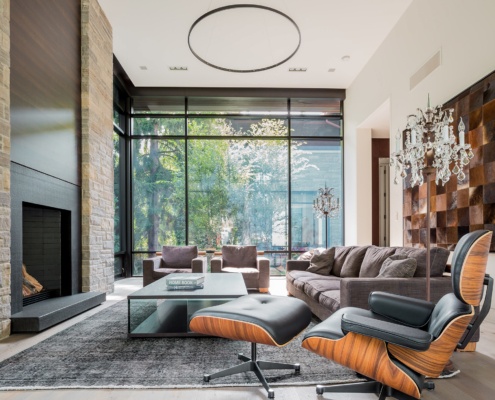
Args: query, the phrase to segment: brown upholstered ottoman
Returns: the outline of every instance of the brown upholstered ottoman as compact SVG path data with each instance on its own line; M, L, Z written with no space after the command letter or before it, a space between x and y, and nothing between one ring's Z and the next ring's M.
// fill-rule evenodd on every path
M204 381L248 371L253 371L267 391L269 398L274 398L274 391L269 386L262 372L263 369L294 369L295 373L299 373L300 369L299 364L288 364L257 360L256 347L257 343L281 347L287 344L298 335L309 325L311 318L311 312L309 308L303 301L294 298L259 294L244 296L224 304L202 309L193 314L190 321L190 329L198 333L251 342L251 359L239 353L238 357L243 363L223 371L204 375Z

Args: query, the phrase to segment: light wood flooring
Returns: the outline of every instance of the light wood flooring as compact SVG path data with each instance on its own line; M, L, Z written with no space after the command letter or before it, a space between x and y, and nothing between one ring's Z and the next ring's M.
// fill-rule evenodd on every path
M424 390L422 399L427 400L491 400L495 398L495 312L493 308L482 326L481 339L477 346L476 352L454 354L453 359L456 366L461 370L460 374L450 379L435 379L436 389L430 392ZM262 387L242 387L236 388L135 390L119 389L84 389L56 390L12 391L0 391L0 400L60 400L64 399L77 400L135 400L197 400L266 399L266 393ZM130 293L140 288L142 284L142 278L129 278L116 282L115 293L108 295L106 303L37 335L25 334L16 334L0 342L0 361L5 359L86 318L123 299ZM275 399L280 400L377 400L374 394L335 394L327 393L322 396L316 395L314 386L275 387ZM271 282L271 294L285 295L285 279L275 278Z

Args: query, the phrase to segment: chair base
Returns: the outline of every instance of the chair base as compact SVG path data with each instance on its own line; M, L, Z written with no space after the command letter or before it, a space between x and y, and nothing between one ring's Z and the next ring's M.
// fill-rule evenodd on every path
M327 386L317 385L316 392L319 396L326 392L341 393L373 393L377 395L379 400L385 400L388 396L400 400L417 400L416 398L396 390L388 386L383 385L376 381L369 381L356 383L342 384ZM431 382L425 382L424 387L429 390L433 390L435 385Z
M268 398L272 399L275 397L274 390L271 389L262 371L262 370L279 369L294 369L296 374L300 372L300 364L295 364L279 363L261 360L257 360L257 354L256 343L251 343L251 358L243 355L242 353L238 354L238 359L245 362L241 364L213 374L205 374L203 378L204 382L208 382L212 379L228 376L244 372L248 372L250 371L254 372L261 383L267 392Z

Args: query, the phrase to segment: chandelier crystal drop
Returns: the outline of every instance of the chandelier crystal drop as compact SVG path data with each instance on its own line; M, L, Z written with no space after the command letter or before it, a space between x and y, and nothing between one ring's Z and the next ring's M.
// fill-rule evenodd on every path
M318 189L318 193L317 197L313 200L313 208L317 217L319 218L328 217L337 217L340 207L340 203L339 199L333 193L334 188L328 188L325 183L325 187Z
M402 135L399 130L396 136L396 151L391 154L390 166L395 170L394 184L400 183L398 177L405 178L409 172L411 176L411 186L420 185L424 183L423 169L430 168L436 173L435 183L445 185L453 174L457 176L458 181L463 182L466 178L463 168L474 156L470 145L465 143L465 125L461 118L458 127L459 144L453 132L453 108L444 110L441 104L432 109L428 96L428 107L424 110L418 109L416 114L408 116L406 129L402 132L405 136L404 148L402 148ZM449 168L453 164L452 170Z

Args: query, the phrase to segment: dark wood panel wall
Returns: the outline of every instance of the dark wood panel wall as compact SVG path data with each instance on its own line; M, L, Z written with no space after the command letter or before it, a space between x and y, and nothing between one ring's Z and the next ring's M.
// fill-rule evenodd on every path
M11 0L11 133L12 147L11 160L17 163L80 186L80 156L81 72L81 7L80 0Z
M429 233L432 245L452 249L462 236L471 231L482 229L495 230L495 71L445 104L445 108L454 108L454 133L457 137L459 120L461 116L466 126L466 142L472 146L474 157L463 170L467 178L459 182L456 176L452 176L445 186L432 182L431 191L431 228ZM404 245L422 247L426 244L427 229L425 225L426 207L426 183L421 186L409 187L408 178L405 182L403 214L404 218ZM491 244L490 251L495 251L495 236Z

